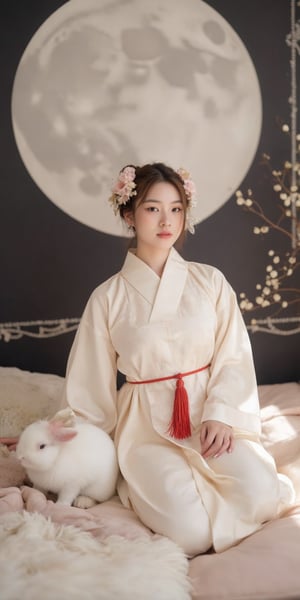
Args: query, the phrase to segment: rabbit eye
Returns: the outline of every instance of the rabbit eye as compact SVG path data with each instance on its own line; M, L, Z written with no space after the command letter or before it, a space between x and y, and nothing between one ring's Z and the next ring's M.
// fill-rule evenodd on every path
M47 446L45 445L47 444L43 443L39 445L39 449L43 449Z

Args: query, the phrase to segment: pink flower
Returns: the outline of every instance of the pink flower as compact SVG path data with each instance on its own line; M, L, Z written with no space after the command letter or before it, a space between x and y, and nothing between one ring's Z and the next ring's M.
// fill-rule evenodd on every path
M120 179L121 179L127 182L133 182L135 179L135 168L130 166L126 167L125 168L120 174Z
M177 172L180 177L182 181L183 185L188 201L190 207L195 206L194 199L195 194L196 196L196 187L188 171L182 168L181 168L177 170Z

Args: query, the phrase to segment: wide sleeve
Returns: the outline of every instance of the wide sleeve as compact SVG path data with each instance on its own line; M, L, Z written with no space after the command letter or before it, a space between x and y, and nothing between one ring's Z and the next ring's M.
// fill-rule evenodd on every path
M116 354L111 341L107 324L108 318L105 300L96 290L90 298L85 309L71 349L67 365L65 383L63 392L62 407L70 407L76 415L100 427L110 434L116 425L116 406L117 388L116 379L117 373Z
M202 422L208 420L218 420L233 427L259 434L261 430L259 402L256 378L251 345L246 327L238 305L235 293L223 275L216 269L213 276L216 317L214 353L211 363L211 373L208 388L208 393L202 416Z

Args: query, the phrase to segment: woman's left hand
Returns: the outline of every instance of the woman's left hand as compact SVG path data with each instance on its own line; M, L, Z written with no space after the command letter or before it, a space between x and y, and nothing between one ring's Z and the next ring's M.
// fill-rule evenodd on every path
M209 420L202 423L200 431L201 453L204 458L217 458L225 452L232 453L234 446L234 439L232 427L229 426L221 422L214 420Z

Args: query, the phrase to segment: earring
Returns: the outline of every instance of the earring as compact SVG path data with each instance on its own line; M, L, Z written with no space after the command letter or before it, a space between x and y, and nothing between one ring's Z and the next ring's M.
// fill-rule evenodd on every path
M129 234L132 236L136 235L135 234L135 228L133 224L128 224L127 226Z

